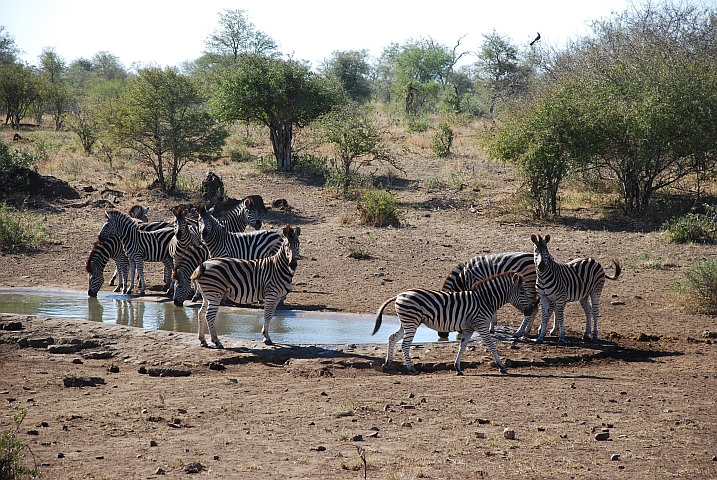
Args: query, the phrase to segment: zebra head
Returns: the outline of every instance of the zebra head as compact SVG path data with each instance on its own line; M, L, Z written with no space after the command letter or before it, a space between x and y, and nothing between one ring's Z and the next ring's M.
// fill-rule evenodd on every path
M531 316L536 305L536 300L535 296L530 294L525 288L523 275L515 271L507 272L511 282L509 288L508 301L516 308L523 313L525 317Z
M172 212L175 218L173 223L174 227L174 234L178 241L182 242L188 237L191 243L196 245L201 240L196 237L197 233L191 226L185 215L186 211L180 206L172 207Z
M189 298L191 299L194 294L194 290L192 286L191 274L193 273L193 269L188 267L191 260L186 253L176 260L172 275L172 279L174 282L173 301L176 306L182 307L185 300Z
M199 212L199 220L198 222L201 239L205 242L209 239L213 237L213 234L219 225L217 221L207 209L203 202L199 207L198 214Z
M293 228L287 224L283 229L283 233L285 240L282 245L282 248L288 260L291 271L296 270L300 253L300 245L299 236L301 231L300 227Z
M103 284L104 280L103 272L106 264L106 258L103 263L103 260L98 252L98 246L101 242L97 241L95 244L87 260L86 267L86 271L88 275L88 296L92 297L96 297L98 292Z
M129 212L129 216L143 222L148 222L147 214L150 208L151 207L144 208L140 205L135 205L130 208Z
M257 230L261 228L262 224L261 220L259 218L257 210L254 204L254 201L250 198L245 198L243 202L244 207L241 214L246 216L246 223L250 226Z
M553 261L552 256L549 251L547 245L551 238L548 233L544 237L539 234L531 234L531 240L534 245L534 261L538 272L541 273L546 271L548 262Z

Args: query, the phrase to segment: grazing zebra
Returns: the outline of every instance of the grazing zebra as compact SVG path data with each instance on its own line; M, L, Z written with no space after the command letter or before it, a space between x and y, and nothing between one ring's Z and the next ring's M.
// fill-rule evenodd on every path
M458 265L444 280L441 291L454 292L471 289L476 282L497 274L513 270L523 275L525 288L528 293L534 299L536 295L535 284L536 273L532 254L525 252L505 253L473 256L467 263ZM536 308L530 316L525 318L521 327L527 327L528 332L538 310ZM497 322L497 315L493 315L490 324L490 333L494 333L495 326ZM447 332L443 335L439 331L439 336L447 336Z
M501 361L494 343L489 333L489 324L492 317L499 308L509 302L521 311L525 316L529 316L535 307L524 285L523 275L515 271L509 271L490 276L475 283L471 290L452 292L418 289L406 291L384 302L378 309L373 335L378 331L381 325L383 311L390 302L395 300L395 308L400 320L399 330L388 337L388 349L384 368L391 364L395 344L403 337L402 348L407 368L415 375L419 373L414 367L410 358L410 347L417 329L422 324L432 329L442 331L462 331L460 347L455 362L455 367L458 375L463 375L460 365L462 355L475 330L489 348L501 373L507 373L505 366Z
M246 303L264 301L264 322L262 330L264 344L272 345L269 333L269 324L274 315L277 304L292 288L291 281L296 270L300 249L299 235L301 231L299 227L293 228L288 225L283 229L283 240L278 252L269 257L255 260L245 260L234 258L211 258L198 266L191 278L197 282L198 288L203 297L203 302L199 312L199 340L203 346L208 346L204 336L204 324L206 320L212 341L218 349L223 347L217 336L214 326L214 321L223 295L236 303Z
M164 266L165 291L170 288L173 265L171 256L169 252L169 245L174 234L173 227L152 231L145 231L140 229L136 221L124 213L115 210L105 212L107 219L99 234L99 239L103 240L112 235L116 235L120 237L129 262L129 269L130 281L123 293L129 294L133 291L135 270L138 272L140 287L140 296L145 294L146 284L144 276L144 262L162 262Z
M579 301L586 315L586 324L584 333L582 337L583 341L596 341L598 337L599 302L605 279L616 280L621 272L621 263L617 260L612 261L615 268L615 276L607 276L600 263L591 258L581 258L575 259L565 264L558 263L549 252L547 245L550 240L549 233L544 236L532 234L531 239L534 245L534 261L537 272L536 289L539 296L542 309L542 321L539 335L535 343L543 343L548 321L551 311L555 312L555 324L550 334L555 334L556 325L560 329L558 345L565 345L564 313L565 303ZM591 316L593 321L592 339L590 335L591 330Z
M209 251L205 245L202 243L198 245L192 245L175 258L172 279L174 283L173 301L176 306L181 307L186 299L191 298L193 301L199 298L199 290L192 283L196 284L191 277L196 268L209 258Z
M88 274L88 296L95 297L100 289L104 282L104 270L109 260L113 259L116 265L115 274L119 278L117 287L113 290L115 292L125 288L128 284L127 278L128 274L129 264L121 239L117 235L112 235L102 240L98 240L93 246L86 263L86 270Z
M229 257L249 260L267 257L275 254L282 245L282 236L275 232L263 230L241 233L230 232L217 221L202 204L199 208L199 229L202 240L209 249L210 257Z
M218 220L221 225L225 227L228 232L240 233L245 231L247 225L252 227L257 230L261 228L262 223L258 216L258 213L253 201L250 197L245 199L229 210L223 211ZM214 206L207 211L213 214Z

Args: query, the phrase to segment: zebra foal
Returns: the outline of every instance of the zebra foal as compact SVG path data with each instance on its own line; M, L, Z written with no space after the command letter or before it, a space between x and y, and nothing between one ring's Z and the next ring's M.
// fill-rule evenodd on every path
M400 320L400 329L388 337L388 349L384 368L391 364L395 344L403 337L402 348L407 368L414 375L420 374L412 364L410 357L410 347L418 327L423 324L432 329L440 331L457 331L462 332L459 350L455 362L455 366L458 376L463 374L460 365L462 355L475 330L489 348L501 373L508 373L500 358L494 343L489 333L489 324L496 311L505 304L509 302L521 311L526 317L532 313L534 305L524 285L523 275L514 271L508 271L487 278L475 283L472 290L453 292L449 292L421 289L409 290L387 300L378 308L373 335L378 331L381 325L383 311L388 304L395 300L395 308Z
M222 297L225 296L236 303L252 303L264 300L264 322L262 330L264 344L272 345L269 333L269 326L279 300L287 294L292 288L291 282L297 267L300 250L299 236L301 231L300 227L293 228L288 225L283 229L283 241L278 251L273 256L252 260L222 257L209 259L198 266L190 278L196 281L199 290L203 297L203 302L199 312L199 339L203 347L207 345L204 335L204 325L206 321L212 341L217 348L223 348L216 333L214 323Z
M621 272L621 263L617 260L612 260L615 270L615 276L607 275L600 263L591 258L578 258L564 264L559 263L554 259L547 246L551 238L548 233L544 236L532 234L530 239L534 245L534 260L537 275L536 288L542 309L542 318L539 336L536 339L536 343L543 343L549 317L551 312L555 312L555 319L554 326L550 333L554 334L557 327L560 331L557 345L565 345L564 313L565 303L579 301L585 313L586 319L585 330L582 337L582 341L596 341L598 337L599 302L605 279L617 280ZM592 337L591 336L591 317L593 322Z

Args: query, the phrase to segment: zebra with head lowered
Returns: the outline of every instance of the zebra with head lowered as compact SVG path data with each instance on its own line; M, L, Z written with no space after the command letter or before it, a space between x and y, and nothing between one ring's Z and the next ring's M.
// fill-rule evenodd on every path
M470 290L475 283L491 276L509 271L516 271L523 275L525 289L532 298L536 298L535 281L536 277L535 266L532 253L522 252L512 252L486 255L477 255L464 264L459 265L446 277L441 288L442 291L451 292ZM531 315L523 320L521 327L525 326L529 332L538 309L534 309ZM490 322L490 333L493 333L497 322L497 315L494 314ZM439 336L447 336L443 335L439 331ZM525 333L521 331L520 336Z
M250 226L257 230L261 228L262 223L258 216L258 213L253 201L250 197L245 199L230 209L222 212L218 219L219 223L228 231L237 233L244 232L247 226ZM214 206L207 211L213 214Z
M256 259L271 256L278 251L282 243L282 236L275 232L262 230L240 233L230 232L215 219L202 203L199 208L199 229L202 240L208 248L211 257L226 257L246 259Z
M141 230L135 220L122 212L114 210L105 212L107 219L99 234L99 239L103 240L112 235L117 235L121 240L129 262L129 285L123 293L130 294L134 287L135 269L139 277L140 287L140 295L144 295L146 287L144 275L144 262L162 262L164 266L165 291L170 288L172 268L173 268L172 258L169 251L169 246L175 231L171 226L163 229L152 231Z
M95 297L100 289L104 282L104 270L110 258L115 261L116 268L112 278L118 277L118 283L116 287L113 291L116 292L125 289L128 284L127 276L128 278L129 263L123 247L121 239L115 235L111 235L105 239L95 242L86 262L86 270L88 274L88 296Z
M526 316L530 315L534 307L531 297L526 290L522 274L514 271L508 271L481 280L474 285L472 290L449 292L420 289L406 291L384 302L378 309L373 334L381 327L383 311L388 304L395 300L395 308L400 320L400 326L397 332L389 336L385 368L391 363L395 344L403 337L402 348L407 368L415 375L419 373L413 366L410 356L410 347L418 327L423 324L432 329L440 331L460 331L462 335L458 354L455 361L455 367L458 375L463 375L460 365L462 355L475 330L491 351L497 365L502 373L508 373L500 358L494 343L489 333L489 324L496 311L509 301Z
M196 282L203 297L203 302L199 312L199 340L203 346L208 346L204 336L204 321L207 324L212 341L218 349L223 347L215 331L214 322L223 295L236 303L246 303L264 301L264 321L262 332L265 344L272 345L269 333L269 326L279 300L292 290L291 281L296 270L300 251L300 227L293 228L288 225L283 230L283 239L278 251L272 256L254 260L248 260L233 258L211 258L199 265L191 276Z
M551 238L548 233L544 236L532 234L531 239L534 245L534 260L537 275L536 288L542 309L542 318L539 336L535 339L538 344L543 342L547 326L547 322L551 312L555 312L555 324L550 334L555 334L556 325L560 329L558 345L565 345L564 313L565 303L579 301L585 313L586 319L585 331L582 337L583 341L596 341L598 337L599 302L605 279L617 280L621 272L621 263L617 260L612 261L615 268L615 276L607 275L600 263L591 258L578 258L564 264L558 263L549 251L547 245ZM593 321L592 338L591 335L591 317Z

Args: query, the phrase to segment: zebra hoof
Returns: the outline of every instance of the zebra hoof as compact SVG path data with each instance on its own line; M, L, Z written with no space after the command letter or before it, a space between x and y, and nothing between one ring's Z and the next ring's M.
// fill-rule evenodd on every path
M201 347L208 348L208 344L207 343L205 340L200 340Z
M565 339L561 338L557 340L557 346L565 346L566 344L566 343Z
M535 339L535 343L538 344L543 344L544 342L543 338L539 337Z
M500 371L501 374L506 375L508 374L507 369L503 368L501 368Z
M409 372L414 376L420 375L420 372L418 370L414 369Z
M218 349L224 349L224 347L222 343L218 341L217 341L213 343L215 343L215 348Z
M593 336L590 341L592 342L596 342L598 341L598 337L597 336Z
M273 345L273 341L269 340L271 339L265 338L267 339L264 339L263 343L266 345Z
M464 376L464 374L462 370L458 370L456 374L458 376Z

